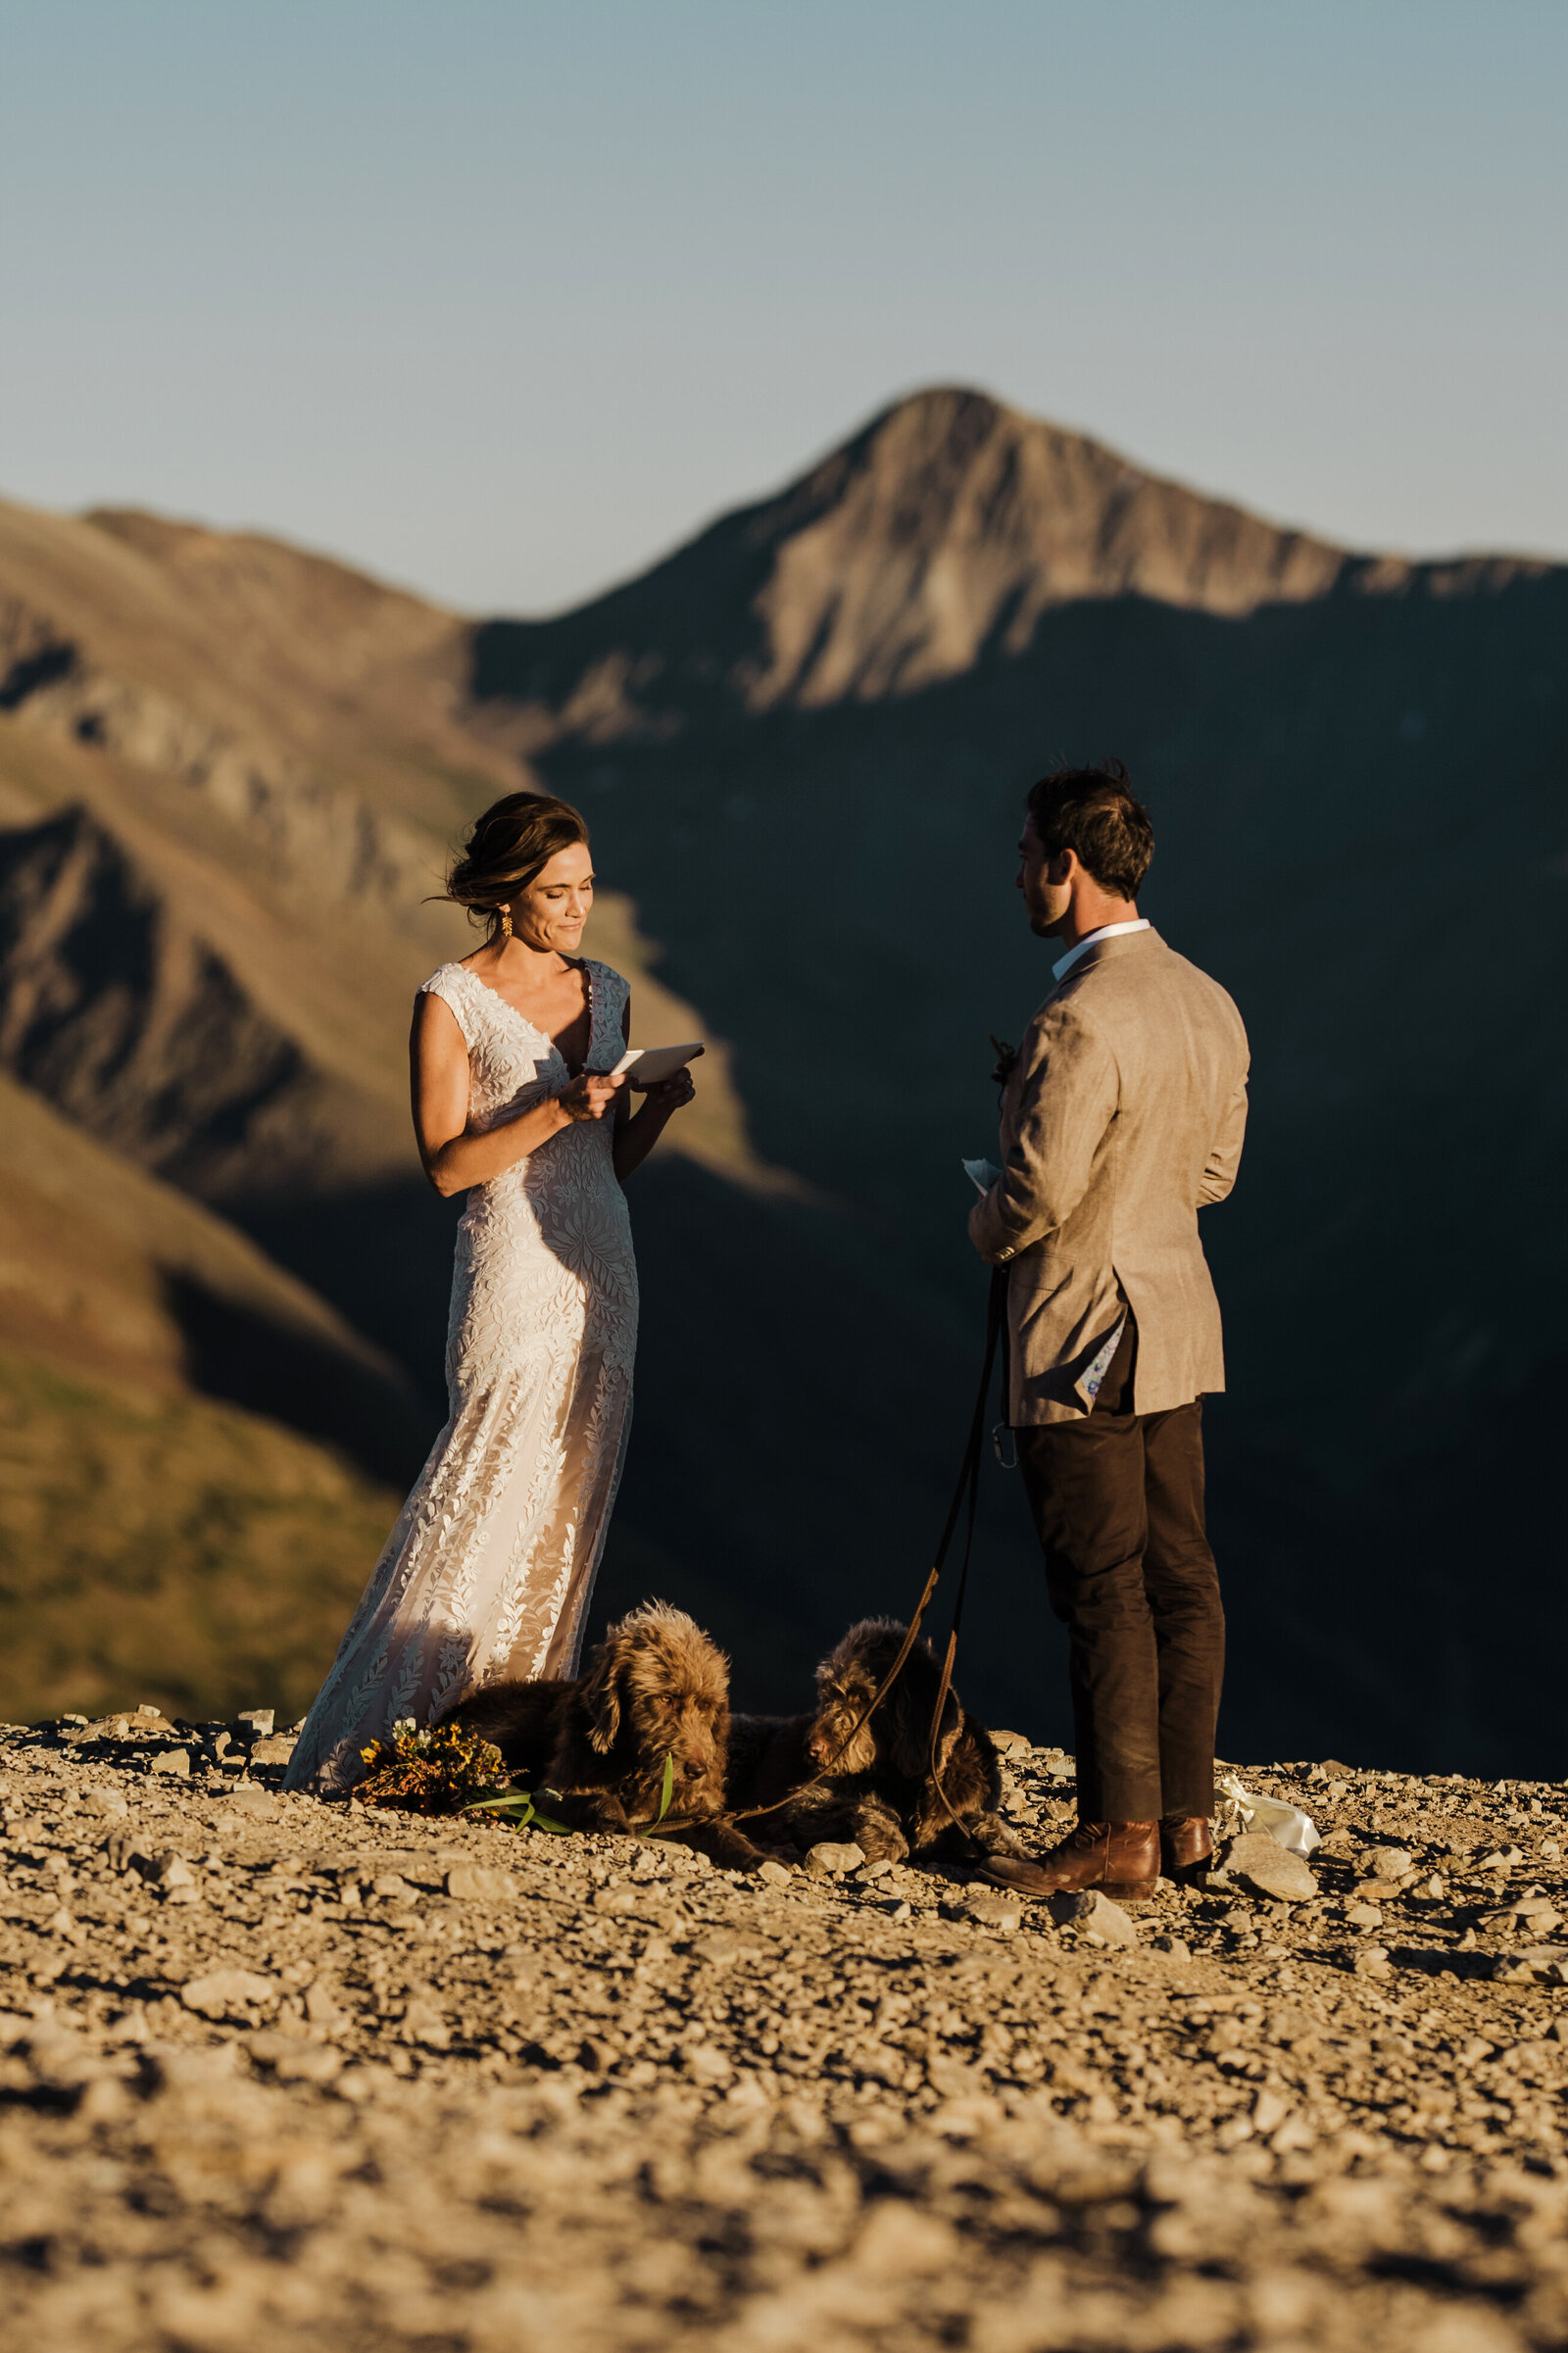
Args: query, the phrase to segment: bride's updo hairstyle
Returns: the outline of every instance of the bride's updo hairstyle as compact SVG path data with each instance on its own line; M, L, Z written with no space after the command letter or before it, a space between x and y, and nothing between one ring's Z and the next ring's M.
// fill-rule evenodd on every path
M503 936L500 908L514 899L561 850L575 844L588 845L588 827L579 811L562 799L520 790L498 801L475 820L463 852L450 869L445 897L466 908L470 920L486 927L486 946L494 946Z

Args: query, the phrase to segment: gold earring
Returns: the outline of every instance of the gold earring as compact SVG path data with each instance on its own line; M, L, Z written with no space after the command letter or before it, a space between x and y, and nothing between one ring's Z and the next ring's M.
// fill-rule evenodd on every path
M510 940L513 936L513 927L510 909L504 907L499 910L500 916L500 928L502 940Z

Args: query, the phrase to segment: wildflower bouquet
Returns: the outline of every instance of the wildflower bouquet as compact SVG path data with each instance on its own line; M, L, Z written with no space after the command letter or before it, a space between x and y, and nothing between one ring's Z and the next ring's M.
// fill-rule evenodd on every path
M508 1777L502 1754L494 1745L451 1723L421 1732L411 1717L395 1722L389 1740L375 1741L360 1751L368 1772L354 1787L353 1797L363 1803L431 1815L458 1813L480 1799L494 1798L505 1789Z

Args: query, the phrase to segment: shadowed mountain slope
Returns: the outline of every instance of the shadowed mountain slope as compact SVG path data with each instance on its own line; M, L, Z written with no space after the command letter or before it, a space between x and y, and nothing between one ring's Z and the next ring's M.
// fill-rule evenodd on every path
M210 1200L331 1191L408 1165L408 1152L390 1101L370 1095L344 1071L313 1067L305 1047L249 991L218 944L222 925L193 926L132 850L80 807L0 836L0 1060L109 1144Z
M1206 1223L1228 1319L1232 1393L1210 1408L1213 1506L1235 1643L1224 1739L1234 1752L1331 1749L1410 1765L1554 1770L1561 1740L1550 1658L1568 1627L1549 1560L1561 1529L1550 1448L1567 1299L1557 1196L1567 1115L1562 568L1498 557L1420 564L1347 552L1149 476L1100 446L958 390L903 401L775 497L721 519L637 581L556 620L466 624L297 551L116 513L73 524L0 508L0 859L13 879L0 1031L9 1064L120 1148L201 1188L418 1381L434 1427L452 1213L421 1186L407 1136L402 1042L413 986L464 938L449 909L420 907L461 815L531 773L583 804L603 873L637 894L596 912L593 950L632 972L650 1042L701 1020L728 1048L702 1065L703 1115L632 1191L646 1297L636 1425L599 1612L653 1589L695 1606L733 1649L745 1697L790 1704L818 1646L858 1610L906 1606L940 1520L979 1337L984 1280L964 1242L961 1153L990 1148L996 1115L987 1032L1016 1036L1049 976L1009 887L1022 789L1049 760L1119 751L1152 805L1161 844L1145 909L1238 997L1256 1049L1253 1127L1238 1196ZM1065 1710L1016 1484L988 1469L980 1579L966 1624L965 1688L979 1705L1060 1736Z
M471 809L520 779L514 757L475 739L462 788L437 779L421 831L405 789L440 729L420 696L431 643L393 597L388 653L381 592L311 558L132 517L77 524L0 510L12 569L13 658L0 737L0 1061L103 1144L213 1202L411 1374L426 1442L442 1418L441 1367L455 1205L437 1201L419 1175L407 1121L406 1031L413 990L437 962L472 943L455 910L420 904L439 879L454 796ZM756 1154L720 1038L697 1006L663 987L629 900L602 891L587 946L632 976L634 1039L708 1036L696 1108L632 1193L647 1290L634 1449L600 1611L660 1589L704 1600L760 1696L791 1702L847 1608L872 1608L912 1572L941 1512L948 1423L960 1406L968 1355L890 1288L900 1377L867 1405L844 1327L857 1292L839 1216ZM332 675L333 614L359 613L382 662L368 711L357 702L367 662L349 634L343 696L314 707ZM217 1385L217 1359L175 1316L159 1327L164 1357ZM65 1400L34 1411L72 1460L96 1409ZM212 764L181 756L198 720L228 730ZM107 1335L91 1325L71 1371L117 1362ZM147 1314L184 1303L172 1281L148 1275ZM862 1476L869 1453L899 1466L891 1499ZM267 781L284 719L290 748L285 792ZM14 619L20 606L51 621L28 642ZM256 774L256 791L215 790L213 777ZM330 794L312 746L336 743ZM336 1560L336 1506L323 1506L328 1558ZM277 712L257 692L277 662ZM288 596L298 595L300 649L290 646ZM308 1420L313 1391L302 1375L293 1400ZM359 841L365 858L332 856L332 844ZM179 726L145 720L177 703ZM245 597L262 600L253 645Z
M372 1348L330 1306L199 1202L107 1150L28 1089L0 1076L0 1348L75 1376L118 1383L137 1395L222 1397L336 1446L389 1480L412 1475L423 1451L423 1419L395 1361Z
M485 744L462 719L460 687L468 662L468 624L329 561L254 536L226 535L125 511L66 519L0 501L0 822L17 829L3 856L8 887L5 1062L24 1052L46 1093L74 1086L73 1111L160 1167L177 1137L129 1137L136 1100L165 1103L158 1067L188 1028L190 1062L233 1061L212 1084L235 1097L250 1077L262 1099L181 1180L233 1205L408 1176L416 1166L407 1119L406 1023L412 992L441 958L466 953L474 938L457 910L434 902L452 844L480 807L528 779L511 753ZM593 950L632 974L640 1042L699 1034L708 1040L702 1106L679 1140L684 1153L762 1190L779 1181L752 1152L720 1039L662 985L626 894L606 888L596 909ZM27 829L70 809L76 834L22 841ZM123 1070L118 1103L98 1100L105 1053ZM224 1042L216 1057L193 1031L216 1022ZM179 1103L168 1115L202 1130L205 1114ZM225 1004L194 1011L209 990Z
M1455 589L1482 577L1494 585L1547 568L1512 559L1440 567L1356 556L1144 472L1111 450L963 389L938 388L899 402L775 497L723 517L638 579L554 621L488 621L474 634L472 693L484 712L507 706L506 738L528 752L563 738L588 743L680 739L694 724L780 708L812 710L910 693L1030 652L1044 615L1073 603L1144 599L1169 609L1231 617L1330 597L1397 595L1429 575Z
M1340 1744L1407 1759L1556 1752L1554 1687L1474 1621L1474 1583L1503 1581L1509 1615L1568 1634L1545 1560L1561 1518L1552 1458L1521 1438L1556 1383L1568 1291L1558 1195L1568 1128L1568 747L1562 675L1568 570L1502 557L1417 564L1341 553L1124 470L1111 455L967 395L939 392L900 405L777 498L718 522L636 583L558 620L481 628L471 672L479 725L583 803L609 858L636 875L643 913L731 1041L760 1149L855 1202L867 1248L977 1327L981 1281L961 1233L966 1191L955 1163L995 1134L988 1032L1015 1037L1050 980L1009 886L1023 789L1052 761L1120 753L1152 806L1160 846L1143 909L1236 995L1254 1042L1253 1122L1237 1197L1204 1222L1227 1314L1231 1394L1212 1409L1214 1497L1238 1639L1226 1737L1246 1746Z

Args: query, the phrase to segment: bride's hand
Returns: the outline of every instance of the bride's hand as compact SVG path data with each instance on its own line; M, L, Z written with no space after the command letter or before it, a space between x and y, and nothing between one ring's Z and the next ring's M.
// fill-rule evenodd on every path
M692 1102L696 1094L695 1083L689 1068L684 1066L668 1079L649 1087L644 1091L646 1101L659 1116L665 1117Z
M569 1119L575 1121L598 1120L612 1110L615 1100L625 1083L623 1076L583 1072L555 1098Z

